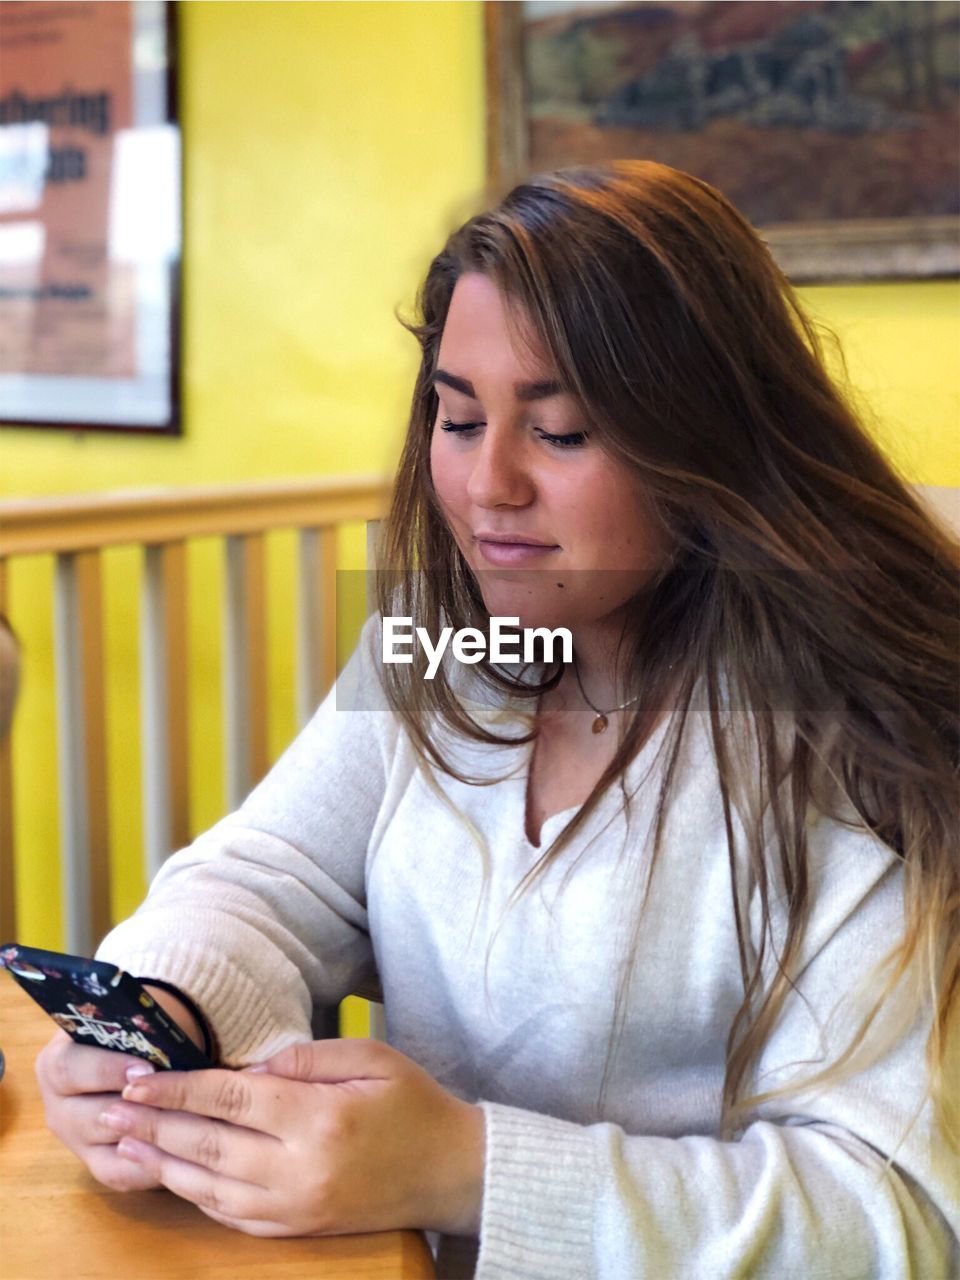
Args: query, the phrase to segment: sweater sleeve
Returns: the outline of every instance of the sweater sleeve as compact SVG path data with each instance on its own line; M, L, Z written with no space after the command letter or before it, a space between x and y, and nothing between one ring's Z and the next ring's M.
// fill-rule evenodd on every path
M198 1005L214 1029L224 1063L237 1066L266 1057L289 1044L310 1039L313 1006L332 1005L377 975L366 910L365 871L367 850L385 792L398 737L398 724L384 701L372 655L373 619L366 624L359 647L312 719L242 806L163 864L139 909L104 937L96 957L176 985Z
M668 1137L626 1132L612 1122L586 1126L496 1103L481 1101L486 1123L486 1168L476 1280L522 1277L526 1280L659 1280L727 1280L748 1275L753 1280L947 1280L960 1274L960 1160L936 1125L925 1089L924 1045L930 1025L929 1010L905 1028L898 1021L896 988L885 1030L887 1048L873 1065L864 1064L845 1081L760 1103L737 1141L722 1141L710 1133ZM754 1093L809 1076L833 1063L859 1023L842 1006L836 1019L829 1012L903 931L902 875L893 855L869 837L832 825L811 839L813 913L791 993L753 1076ZM960 1092L960 1048L955 1039L945 1078L947 1096ZM753 903L750 920L754 929L760 915ZM782 936L785 912L773 924Z

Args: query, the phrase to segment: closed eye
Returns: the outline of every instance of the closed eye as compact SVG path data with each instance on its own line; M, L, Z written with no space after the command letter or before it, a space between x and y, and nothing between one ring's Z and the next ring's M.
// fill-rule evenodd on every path
M565 448L582 446L587 438L587 433L581 431L564 434L553 434L538 430L538 435L555 447Z
M468 433L473 431L484 425L483 423L472 422L462 423L455 423L448 419L441 419L441 429L446 432L463 433Z
M581 431L563 434L553 434L537 429L537 435L554 447L563 448L581 447L586 442L587 433ZM442 419L440 424L443 431L461 434L470 434L486 424L480 422L455 423L449 419Z

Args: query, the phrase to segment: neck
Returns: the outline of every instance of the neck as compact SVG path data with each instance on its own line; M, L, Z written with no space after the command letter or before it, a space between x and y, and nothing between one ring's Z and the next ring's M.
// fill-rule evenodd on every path
M637 690L631 687L630 674L626 666L630 647L622 642L622 624L618 622L613 624L599 623L586 627L572 628L573 643L581 684L588 699L596 707L605 709L617 707L636 695ZM585 704L573 668L568 668L559 688L564 694L564 702L571 707Z

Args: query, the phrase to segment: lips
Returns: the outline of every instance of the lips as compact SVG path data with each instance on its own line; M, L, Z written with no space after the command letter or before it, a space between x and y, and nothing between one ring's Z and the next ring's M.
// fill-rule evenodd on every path
M476 541L494 542L512 545L522 545L552 548L557 545L521 533L484 531L479 531L473 535Z
M558 545L541 542L520 534L497 534L484 532L475 535L475 541L482 557L489 563L498 567L522 567L543 559L560 549Z

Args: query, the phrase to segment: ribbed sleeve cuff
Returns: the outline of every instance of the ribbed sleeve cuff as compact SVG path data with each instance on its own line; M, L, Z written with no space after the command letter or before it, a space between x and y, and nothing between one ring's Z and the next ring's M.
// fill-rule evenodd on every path
M133 975L159 978L176 986L194 1001L215 1032L222 1065L237 1067L264 1060L289 1045L312 1038L309 1014L292 993L284 993L281 986L264 992L221 948L202 943L187 944L181 941L146 946L138 933L136 916L116 927L102 942L95 957L118 965Z
M526 1280L581 1280L594 1273L593 1234L598 1178L594 1143L588 1128L566 1121L496 1103L480 1102L486 1125L486 1154L480 1244L475 1280L500 1280L521 1276Z

